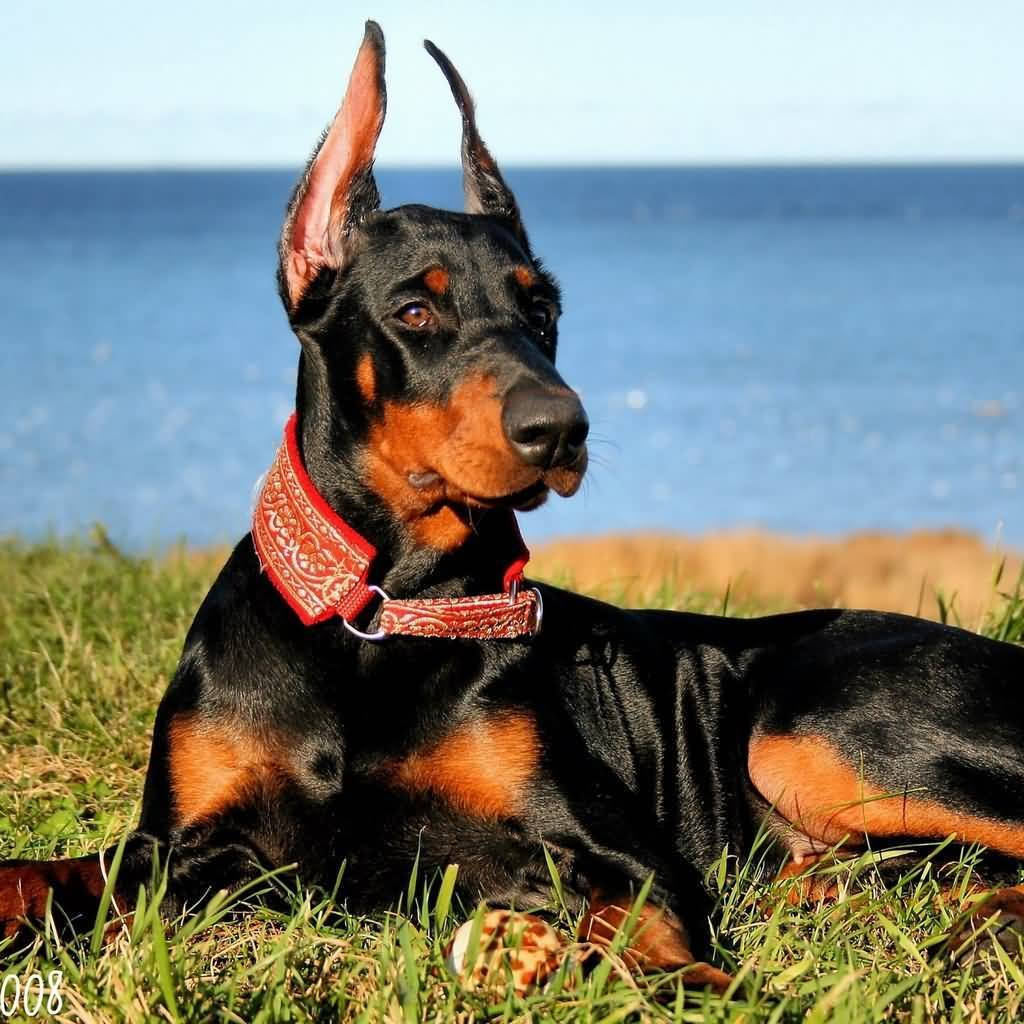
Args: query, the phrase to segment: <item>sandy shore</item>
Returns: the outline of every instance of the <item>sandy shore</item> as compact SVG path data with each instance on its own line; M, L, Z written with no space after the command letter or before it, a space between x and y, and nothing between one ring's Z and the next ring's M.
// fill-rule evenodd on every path
M975 626L993 602L993 577L1000 560L1007 558L1000 589L1011 587L1021 569L1021 554L995 551L970 534L952 530L910 532L905 534L857 533L839 539L789 537L754 531L725 532L695 537L667 534L638 533L563 540L536 546L529 572L594 594L641 604L668 580L678 593L697 591L722 596L728 586L735 600L781 607L841 606L889 610L938 617L937 593L953 598L964 626Z

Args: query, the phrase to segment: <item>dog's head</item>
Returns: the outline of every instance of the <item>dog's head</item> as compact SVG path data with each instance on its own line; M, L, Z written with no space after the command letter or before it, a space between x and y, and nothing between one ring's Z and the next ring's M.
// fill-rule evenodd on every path
M449 59L428 41L426 48L443 70L462 116L465 214L412 205L382 212L371 165L385 113L384 40L378 25L368 21L342 106L317 147L288 207L280 244L279 287L292 326L303 346L298 393L303 416L317 421L365 486L418 542L447 551L467 538L477 510L495 507L534 508L553 490L564 496L576 492L586 468L587 417L579 400L554 369L560 292L532 254L515 199L477 131L471 96Z

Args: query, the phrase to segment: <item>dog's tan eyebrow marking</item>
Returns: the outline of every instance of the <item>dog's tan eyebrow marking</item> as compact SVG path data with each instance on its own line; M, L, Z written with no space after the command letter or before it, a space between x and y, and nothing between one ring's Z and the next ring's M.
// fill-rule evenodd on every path
M433 293L437 295L443 294L448 289L450 282L450 276L447 270L440 266L435 266L428 270L423 276L423 280L426 287Z
M536 274L528 267L524 265L518 265L513 268L512 273L518 283L524 288L529 288L534 286L537 282Z

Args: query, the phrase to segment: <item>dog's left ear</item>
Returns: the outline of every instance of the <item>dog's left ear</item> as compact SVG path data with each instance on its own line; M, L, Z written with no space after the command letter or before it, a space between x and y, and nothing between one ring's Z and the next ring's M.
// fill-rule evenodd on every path
M343 102L312 157L290 201L279 245L279 283L283 301L290 312L295 309L306 289L322 267L341 268L346 256L345 247L354 228L365 215L380 207L380 197L372 172L375 147L382 127L386 106L384 37L378 24L367 20L363 41L357 54Z
M462 117L463 126L462 147L463 180L467 212L488 214L505 220L522 243L528 248L528 242L514 195L505 182L494 160L482 139L476 125L474 104L466 84L447 56L432 41L424 40L424 47L439 65L448 82Z

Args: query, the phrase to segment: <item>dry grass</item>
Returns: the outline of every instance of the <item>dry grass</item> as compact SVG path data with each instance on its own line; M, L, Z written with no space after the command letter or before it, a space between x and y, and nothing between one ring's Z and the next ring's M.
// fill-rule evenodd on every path
M788 537L751 530L723 532L693 538L677 534L635 533L563 540L543 545L535 553L532 568L542 574L560 576L577 588L625 602L643 604L668 584L679 593L722 595L728 589L735 600L770 607L830 607L867 608L942 618L944 607L968 628L978 628L993 606L992 573L1005 561L1004 575L1015 578L1022 566L1021 556L989 548L972 535L952 530L915 531L904 534L864 532L837 539Z

